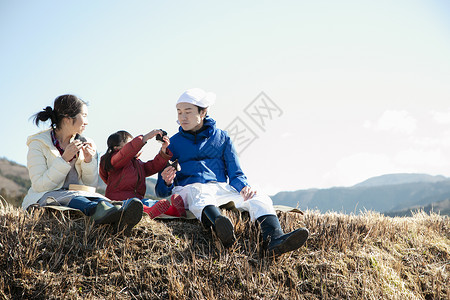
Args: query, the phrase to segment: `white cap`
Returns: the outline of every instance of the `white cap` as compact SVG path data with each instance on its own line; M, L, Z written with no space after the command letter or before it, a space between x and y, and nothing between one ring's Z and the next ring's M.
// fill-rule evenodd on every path
M204 108L208 107L214 104L216 97L215 93L207 92L199 88L191 88L193 89L186 90L179 98L176 104L181 103L190 103L197 106Z

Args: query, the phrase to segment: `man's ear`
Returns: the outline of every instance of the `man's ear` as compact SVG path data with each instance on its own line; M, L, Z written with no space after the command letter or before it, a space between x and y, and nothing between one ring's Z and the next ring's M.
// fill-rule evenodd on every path
M205 109L201 110L201 114L200 114L203 120L205 118L207 114L208 108L203 108Z

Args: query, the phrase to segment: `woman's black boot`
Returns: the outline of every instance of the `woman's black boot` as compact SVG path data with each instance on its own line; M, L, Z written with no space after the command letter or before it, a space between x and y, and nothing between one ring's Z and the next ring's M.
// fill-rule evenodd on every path
M234 227L229 218L225 216L221 215L219 208L213 205L209 205L203 208L201 219L203 226L208 229L212 227L218 237L221 241L224 247L230 247L236 240L234 232Z
M111 204L110 202L106 201L99 201L96 206L94 212L91 216L91 217L95 222L95 224L112 224L117 222L120 220L121 214L118 208Z
M143 203L137 198L133 198L125 201L121 208L119 210L121 214L121 217L119 225L119 230L123 230L125 227L124 234L126 235L130 235L132 229L135 225L139 223L142 218L143 212Z
M282 230L277 216L273 215L266 215L258 218L257 221L260 226L263 239L264 242L267 246L266 250L270 253L268 254L278 256L284 253L295 250L301 247L306 241L309 235L309 231L305 228L300 228L286 234L284 234Z

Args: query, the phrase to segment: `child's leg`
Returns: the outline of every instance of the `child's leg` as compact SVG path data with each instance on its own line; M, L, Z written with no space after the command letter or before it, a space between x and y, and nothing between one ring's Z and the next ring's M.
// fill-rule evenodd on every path
M166 200L166 199L162 199L158 201L155 204L150 207L148 206L144 206L144 212L146 213L153 219L160 215L164 213L169 209L170 205L169 201Z
M183 199L180 195L174 194L171 197L171 205L167 211L164 214L171 216L180 217L186 217L186 212Z

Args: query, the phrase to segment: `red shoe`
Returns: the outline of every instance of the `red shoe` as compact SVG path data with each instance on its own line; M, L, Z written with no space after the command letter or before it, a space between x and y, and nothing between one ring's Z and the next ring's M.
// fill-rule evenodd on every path
M184 206L184 202L181 196L177 194L173 194L171 198L171 205L169 209L165 212L166 215L178 217L186 217L186 211Z
M144 212L148 214L149 215L151 219L153 219L164 213L169 209L170 205L169 201L165 199L161 199L151 207L145 206L144 207Z

